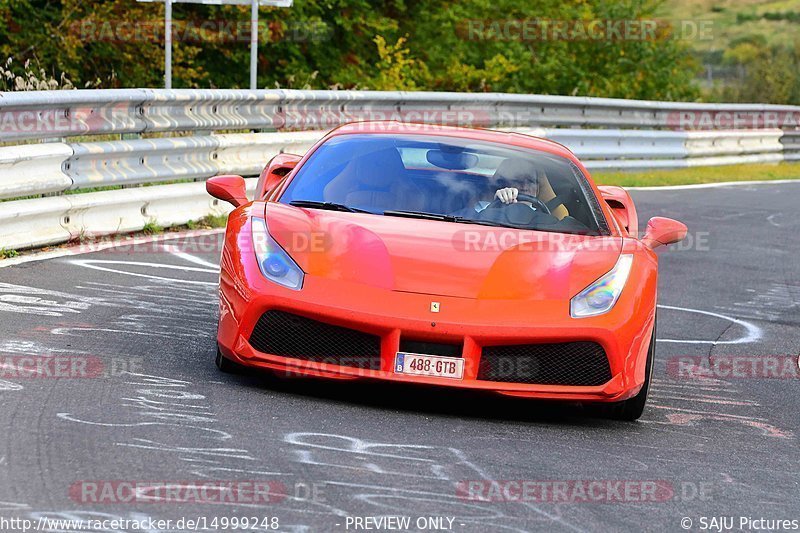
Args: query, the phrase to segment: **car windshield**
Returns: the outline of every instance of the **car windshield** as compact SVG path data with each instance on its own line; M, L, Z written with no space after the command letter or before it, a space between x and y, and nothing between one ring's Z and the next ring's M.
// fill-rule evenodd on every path
M605 222L592 190L580 170L567 159L544 152L469 139L424 135L351 134L333 137L317 149L294 177L280 199L280 203L348 211L527 229L594 235L604 233ZM516 201L511 201L501 190L516 189Z

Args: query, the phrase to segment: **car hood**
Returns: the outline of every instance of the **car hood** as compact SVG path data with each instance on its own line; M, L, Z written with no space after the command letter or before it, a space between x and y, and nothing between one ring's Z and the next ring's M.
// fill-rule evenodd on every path
M613 268L621 252L622 239L618 237L583 236L427 220L299 208L277 203L268 203L265 209L270 234L293 258L306 274L328 279L359 283L394 291L477 299L557 300L570 298Z

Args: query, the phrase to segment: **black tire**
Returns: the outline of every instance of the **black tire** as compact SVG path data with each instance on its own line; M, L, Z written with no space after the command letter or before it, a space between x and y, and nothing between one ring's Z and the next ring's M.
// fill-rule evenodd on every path
M233 361L224 357L221 352L219 348L217 348L215 363L217 367L221 372L231 374L239 374L244 373L245 367Z
M606 418L624 421L635 421L639 419L644 411L652 378L654 363L656 343L656 327L654 323L652 338L648 351L645 373L645 381L639 393L635 396L626 400L606 405L603 414Z

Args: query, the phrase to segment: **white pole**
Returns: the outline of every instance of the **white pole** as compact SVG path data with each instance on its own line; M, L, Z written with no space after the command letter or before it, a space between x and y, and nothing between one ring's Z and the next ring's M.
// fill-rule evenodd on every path
M251 30L250 53L250 89L254 91L257 87L257 83L258 33L259 0L251 0Z
M166 0L165 3L165 79L165 89L171 89L172 87L172 17L172 0Z

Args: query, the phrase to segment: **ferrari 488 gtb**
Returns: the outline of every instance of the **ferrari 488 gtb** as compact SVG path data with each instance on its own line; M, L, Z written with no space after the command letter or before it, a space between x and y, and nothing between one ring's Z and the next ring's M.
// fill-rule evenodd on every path
M631 420L639 417L645 405L654 359L658 259L653 248L680 241L687 234L684 224L665 218L653 218L640 240L636 210L629 195L620 187L597 187L574 153L556 142L514 133L387 122L350 123L331 132L302 157L282 153L268 164L258 181L254 202L245 197L245 181L239 176L218 176L206 182L209 193L236 206L227 223L221 262L217 366L225 371L250 367L321 378L385 380L490 391L520 397L603 403L608 416Z

